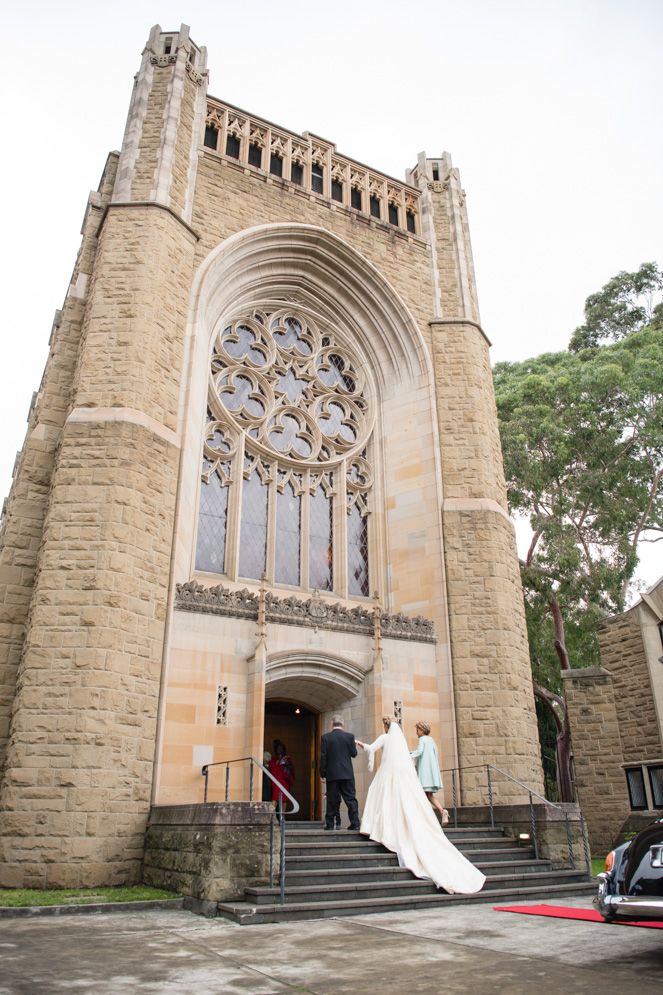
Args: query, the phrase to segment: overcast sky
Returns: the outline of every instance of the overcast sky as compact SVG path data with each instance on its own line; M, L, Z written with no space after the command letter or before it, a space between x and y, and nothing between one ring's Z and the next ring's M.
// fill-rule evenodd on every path
M3 431L0 440L0 498L9 491L15 454L22 446L30 399L41 378L54 311L62 305L80 239L80 227L89 189L96 189L108 151L120 148L133 80L151 25L175 31L184 20L196 44L207 46L211 94L298 132L309 130L336 143L339 151L400 179L422 149L431 157L450 152L466 191L483 327L493 343L492 360L515 360L564 347L582 318L584 299L620 270L634 270L644 261L663 261L661 74L663 4L658 0L552 0L546 4L513 0L423 0L314 4L297 0L247 0L243 3L117 1L111 6L71 0L30 0L5 11L4 153L0 160L5 220L1 269L6 320L0 378ZM663 571L650 556L640 575L652 583Z

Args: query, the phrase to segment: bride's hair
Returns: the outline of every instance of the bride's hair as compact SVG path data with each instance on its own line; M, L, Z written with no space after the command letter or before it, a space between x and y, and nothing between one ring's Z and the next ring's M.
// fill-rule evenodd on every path
M391 723L396 721L395 716L383 715L382 718L382 722L385 726L390 727Z

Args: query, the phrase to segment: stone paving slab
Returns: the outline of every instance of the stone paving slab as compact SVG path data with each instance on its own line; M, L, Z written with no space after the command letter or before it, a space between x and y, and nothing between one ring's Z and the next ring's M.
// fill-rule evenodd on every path
M663 936L656 930L494 912L490 903L469 907L458 906L426 911L242 927L225 920L204 920L185 910L156 910L130 914L58 919L4 920L0 932L0 995L52 995L74 991L83 995L173 995L191 991L199 995L275 995L305 991L317 995L439 995L508 993L512 995L637 991L639 995L660 994L663 971ZM588 908L588 899L570 899L563 904Z

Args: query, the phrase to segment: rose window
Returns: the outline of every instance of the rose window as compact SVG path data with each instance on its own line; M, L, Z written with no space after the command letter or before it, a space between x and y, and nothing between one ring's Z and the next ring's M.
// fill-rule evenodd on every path
M204 444L196 565L197 570L256 580L264 573L270 582L355 596L369 595L369 496L373 475L366 454L374 422L361 362L334 329L323 328L301 308L280 301L255 308L222 323L215 337L208 389L208 416Z

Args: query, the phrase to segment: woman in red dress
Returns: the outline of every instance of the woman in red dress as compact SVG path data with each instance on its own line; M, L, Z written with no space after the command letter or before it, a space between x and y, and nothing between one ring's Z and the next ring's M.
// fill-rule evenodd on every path
M269 770L273 777L277 779L289 792L295 779L295 773L293 764L286 752L285 744L279 740L274 740L274 754L269 763ZM282 794L276 785L272 783L272 800L277 801Z

